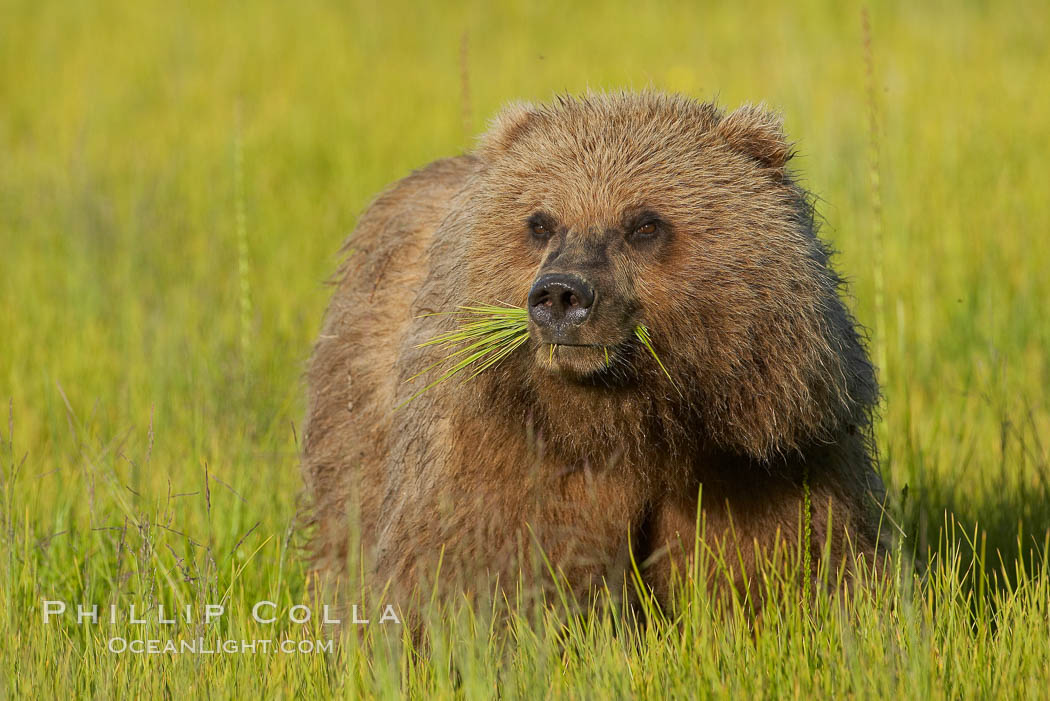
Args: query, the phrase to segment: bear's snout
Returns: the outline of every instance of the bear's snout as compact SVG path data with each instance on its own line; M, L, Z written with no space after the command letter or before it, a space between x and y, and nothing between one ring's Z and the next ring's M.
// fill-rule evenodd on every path
M595 289L589 282L577 275L563 273L545 274L537 279L528 295L528 302L530 317L540 327L557 334L584 323L589 315L595 300Z

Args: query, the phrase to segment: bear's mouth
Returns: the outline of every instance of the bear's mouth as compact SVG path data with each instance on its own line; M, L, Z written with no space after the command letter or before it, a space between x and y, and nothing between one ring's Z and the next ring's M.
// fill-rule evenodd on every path
M590 343L556 344L546 340L537 342L533 347L534 361L550 373L584 385L607 388L628 386L634 383L637 374L632 370L639 353L652 359L674 389L681 395L682 391L662 361L654 345L649 328L641 323L634 327L633 337L611 344Z
M600 344L560 344L538 343L534 351L534 358L537 365L541 368L570 380L582 382L598 379L605 375L612 375L616 367L623 368L625 350L622 343Z

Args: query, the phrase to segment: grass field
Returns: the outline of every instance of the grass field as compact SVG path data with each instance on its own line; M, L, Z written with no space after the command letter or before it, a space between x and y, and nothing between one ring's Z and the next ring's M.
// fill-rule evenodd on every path
M708 696L1042 697L1050 690L1050 572L1045 558L1050 520L1050 201L1046 163L1050 152L1050 11L1043 3L891 3L870 6L871 43L864 42L860 5L851 2L735 3L703 9L696 3L555 2L371 3L40 2L0 0L0 670L0 696L111 697L137 689L156 696L412 695L421 697L592 698ZM783 606L754 629L740 610L713 611L700 593L688 599L682 622L617 633L604 617L570 625L512 620L509 638L463 610L438 629L430 656L414 659L374 626L349 640L342 654L118 654L107 649L110 638L304 638L321 635L310 625L251 623L251 603L271 599L282 611L306 596L295 518L300 484L295 433L304 411L301 372L320 324L338 247L369 200L385 185L434 158L464 151L501 103L514 98L547 99L555 92L651 85L735 105L761 99L782 110L799 152L795 165L819 204L880 368L886 401L877 434L905 553L916 556L923 578L903 568L893 587L842 605ZM44 599L150 609L148 624L77 624L69 615L43 623ZM216 626L158 624L156 606L221 601L232 611Z

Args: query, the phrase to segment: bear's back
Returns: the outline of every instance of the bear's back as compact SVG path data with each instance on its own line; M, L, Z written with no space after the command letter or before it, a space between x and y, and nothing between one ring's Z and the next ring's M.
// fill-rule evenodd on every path
M435 231L448 213L450 203L477 167L475 158L468 156L439 160L403 178L377 197L360 218L343 251L347 258L334 278L335 289L307 370L308 408L304 426L303 471L308 489L315 495L314 522L321 531L332 528L345 531L347 522L336 514L357 513L366 547L374 541L375 513L382 498L383 470L398 374L395 368L397 351L411 321L413 300L426 273L426 252ZM315 553L320 566L345 560L345 533L321 533L317 543L338 544Z

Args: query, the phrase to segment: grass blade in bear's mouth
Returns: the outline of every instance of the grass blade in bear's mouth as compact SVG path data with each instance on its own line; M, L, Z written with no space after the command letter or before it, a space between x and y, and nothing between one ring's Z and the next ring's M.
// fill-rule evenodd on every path
M428 390L466 370L471 370L465 380L470 380L488 368L493 367L528 340L528 314L527 309L509 306L480 305L460 307L457 311L445 313L473 319L463 323L455 330L443 333L418 345L418 348L430 347L451 348L460 347L405 381L411 382L440 366L452 362L437 379L427 385L396 407L403 406Z
M635 335L641 343L649 352L657 363L664 374L679 394L682 395L681 390L675 382L657 354L652 344L648 328L642 324L635 327Z
M452 363L434 380L396 407L402 407L430 389L464 372L469 371L464 380L469 380L497 364L525 343L529 338L527 309L506 305L461 306L457 311L436 313L456 315L468 319L455 330L443 333L418 345L417 348L434 347L454 349L445 356L406 380L412 382L440 366ZM639 325L635 327L635 337L651 355L680 396L681 391L660 359L653 346L647 326ZM552 365L556 344L551 344L549 361ZM610 363L608 347L603 346L607 368Z

